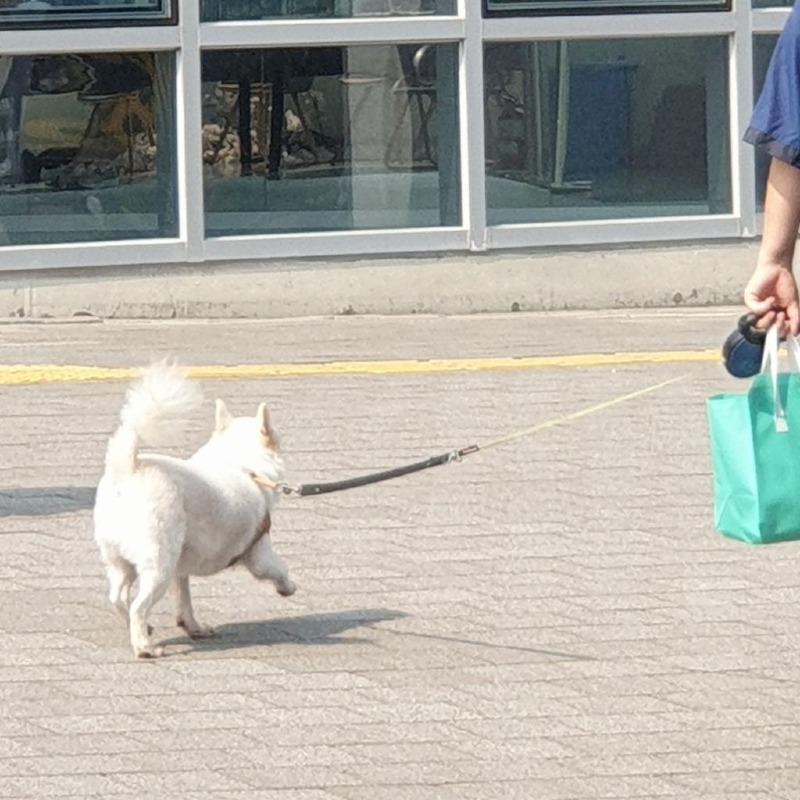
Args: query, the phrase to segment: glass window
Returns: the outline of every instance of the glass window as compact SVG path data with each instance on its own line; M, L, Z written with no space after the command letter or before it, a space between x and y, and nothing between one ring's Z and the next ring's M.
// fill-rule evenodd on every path
M754 101L758 99L763 86L772 53L778 39L778 35L759 35L754 37L753 44L754 90ZM762 211L764 207L765 186L770 162L770 156L759 148L755 148L755 165L757 210Z
M135 53L129 54L61 55L12 57L0 55L0 245L13 245L176 236L177 226L174 132L174 57L170 54Z
M552 42L486 45L485 54L487 212L489 224L722 213L731 211L731 193L727 62L727 43L724 37L691 37L666 39L624 39L608 41Z
M405 44L344 47L304 48L204 53L203 58L203 141L206 235L441 226L459 224L458 114L457 105L457 45Z
M174 23L177 4L166 0L4 0L0 5L0 28L26 28L64 26L111 26L129 24Z
M396 16L451 15L456 13L456 0L201 0L201 13L203 21L259 20L277 18L344 18L364 16Z
M781 7L790 7L794 5L794 0L751 0L751 4L752 8Z
M533 15L583 14L606 14L684 11L719 11L730 10L732 0L484 0L484 7L486 16Z

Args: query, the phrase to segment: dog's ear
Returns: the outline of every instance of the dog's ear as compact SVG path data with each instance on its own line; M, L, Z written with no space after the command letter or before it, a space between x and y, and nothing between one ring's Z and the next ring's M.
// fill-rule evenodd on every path
M232 418L223 400L217 398L216 403L215 426L215 432L222 432L230 425Z
M261 403L258 408L256 415L260 428L260 436L265 447L275 450L278 446L278 441L274 431L271 426L268 409L266 403Z

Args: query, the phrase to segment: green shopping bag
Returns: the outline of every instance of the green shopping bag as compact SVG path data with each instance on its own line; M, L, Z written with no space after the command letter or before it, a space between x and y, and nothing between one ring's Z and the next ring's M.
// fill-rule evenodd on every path
M706 402L713 463L715 520L717 530L727 536L753 544L762 544L800 539L800 345L792 336L786 341L791 372L779 372L777 328L768 332L761 373L753 381L747 394L717 395Z

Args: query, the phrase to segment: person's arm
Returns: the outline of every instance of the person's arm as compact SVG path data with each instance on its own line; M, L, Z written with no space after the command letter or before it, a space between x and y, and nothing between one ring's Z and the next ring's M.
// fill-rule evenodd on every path
M774 158L771 163L766 188L762 241L757 268L777 266L791 271L800 220L800 169Z
M745 290L745 302L748 308L760 316L759 327L767 327L775 322L783 326L782 334L800 334L800 311L796 284L792 271L793 258L800 224L800 170L773 157L770 168L766 191L762 241L755 270Z

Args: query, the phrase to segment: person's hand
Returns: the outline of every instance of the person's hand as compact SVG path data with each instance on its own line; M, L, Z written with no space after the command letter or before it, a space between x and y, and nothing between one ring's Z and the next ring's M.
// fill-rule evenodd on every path
M776 323L779 327L779 334L783 337L800 334L800 305L798 305L798 291L795 279L791 271L776 265L757 266L745 289L744 298L746 307L759 316L756 328L767 329Z

